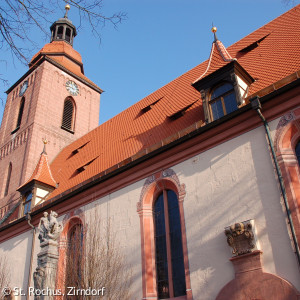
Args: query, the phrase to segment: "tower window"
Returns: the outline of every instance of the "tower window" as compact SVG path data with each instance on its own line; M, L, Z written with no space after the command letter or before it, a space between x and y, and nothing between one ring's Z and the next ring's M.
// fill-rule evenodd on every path
M26 215L29 211L30 213L32 198L32 192L30 191L31 192L27 192L24 197L24 199L23 206L24 204L23 214Z
M66 28L66 33L65 40L68 42L72 41L71 40L71 30L68 28Z
M73 133L74 129L74 125L75 107L73 100L69 98L67 98L64 103L64 106L63 115L61 128L65 130L69 131Z
M156 256L157 287L159 299L166 299L186 295L186 291L185 274L183 253L181 227L178 200L174 191L170 190L164 190L158 197L154 205L155 242Z
M300 168L300 141L299 141L296 146L295 150L298 161L299 166Z
M210 108L212 119L215 120L220 118L227 114L228 114L238 109L235 93L233 85L229 83L225 83L217 87L212 91L209 104L210 104Z
M63 26L59 26L57 32L57 39L62 39L63 37Z
M25 97L22 97L19 108L18 116L17 121L16 128L10 133L12 134L19 130L21 123L24 109L25 101Z
M20 127L22 119L24 107L25 101L25 97L23 97L21 101L21 102L19 110L18 118L17 123L17 127Z
M8 168L7 179L5 189L4 196L7 196L8 194L8 193L10 182L12 170L12 163L10 163Z

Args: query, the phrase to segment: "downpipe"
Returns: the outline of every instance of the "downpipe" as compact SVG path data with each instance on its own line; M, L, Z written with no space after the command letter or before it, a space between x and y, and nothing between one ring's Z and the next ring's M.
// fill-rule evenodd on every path
M270 133L269 125L267 121L264 117L261 111L261 104L258 96L254 98L250 99L250 102L252 107L258 114L264 125L268 141L276 171L280 186L281 193L283 198L288 220L289 225L295 250L295 254L296 254L299 266L300 268L300 256L299 245L296 236L293 222L286 194L286 191L284 185L281 171L279 167L278 161L275 153L274 146Z

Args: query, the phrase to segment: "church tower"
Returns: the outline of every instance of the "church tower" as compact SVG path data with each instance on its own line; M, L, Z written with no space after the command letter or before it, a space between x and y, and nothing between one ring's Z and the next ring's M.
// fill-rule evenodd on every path
M10 211L20 200L19 192L15 191L30 178L36 166L43 148L43 139L48 140L47 153L50 162L59 153L61 149L98 126L100 103L100 95L102 90L85 76L81 56L73 47L73 41L76 35L76 28L66 15L71 6L66 5L66 13L64 17L54 22L50 28L51 32L51 42L47 44L36 54L32 58L29 64L29 70L13 85L7 91L7 99L0 131L0 219Z

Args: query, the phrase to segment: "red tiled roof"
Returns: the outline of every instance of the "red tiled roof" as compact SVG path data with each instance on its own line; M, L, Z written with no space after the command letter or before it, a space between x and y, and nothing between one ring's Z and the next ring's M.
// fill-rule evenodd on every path
M39 63L42 57L47 57L54 61L63 67L84 80L98 89L101 89L97 85L87 78L84 74L82 60L81 55L69 44L63 41L53 41L47 44L37 53L33 56L29 64L30 68Z
M51 198L73 187L145 149L150 146L158 143L162 140L204 119L201 94L191 86L207 69L208 61L205 61L130 107L81 138L64 148L51 164L54 177L59 184L58 188L52 192ZM249 93L250 96L300 69L300 4L286 13L250 34L227 49L231 57L236 58L243 67L256 81L251 85ZM213 72L228 63L220 55L219 51L213 51L209 72ZM182 116L174 120L167 116L172 116L181 110L186 113ZM83 169L78 170L85 162L89 162L96 159ZM74 151L84 145L79 151Z
M75 50L71 45L63 41L54 41L52 42L47 44L38 52L33 56L30 63L31 63L41 54L45 54L45 55L49 54L58 53L64 53L68 55L78 62L82 64L82 59L80 53Z
M52 175L49 165L48 161L48 157L45 151L44 150L41 154L39 161L33 173L27 182L20 187L19 189L23 187L34 180L45 184L49 186L56 187L57 184L55 180Z

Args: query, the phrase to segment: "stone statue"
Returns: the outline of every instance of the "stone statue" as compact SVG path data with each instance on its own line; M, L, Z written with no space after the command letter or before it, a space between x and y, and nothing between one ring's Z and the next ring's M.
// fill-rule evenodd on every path
M57 219L58 214L56 212L52 211L51 211L50 215L46 212L44 212L44 216L40 219L39 227L38 225L39 234L38 238L39 238L41 243L45 242L45 240L51 240L49 239L56 241L60 234L62 230L62 226L61 222L58 222Z
M46 236L49 230L49 226L48 213L46 212L43 213L44 217L41 218L38 226L39 234L39 236L38 237L41 243L44 242Z
M34 286L36 290L42 290L46 289L55 290L55 275L57 271L58 255L58 244L57 240L63 228L62 223L57 221L58 214L51 210L50 215L46 212L43 213L43 217L41 218L37 229L39 233L38 237L40 241L40 245L41 249L37 256L37 267L33 275L34 282ZM34 297L35 300L55 300L55 295L37 295L37 293Z
M58 214L56 212L52 211L51 212L49 218L49 228L48 237L53 240L57 240L58 237L62 230L62 226L61 222L58 222L57 219Z

